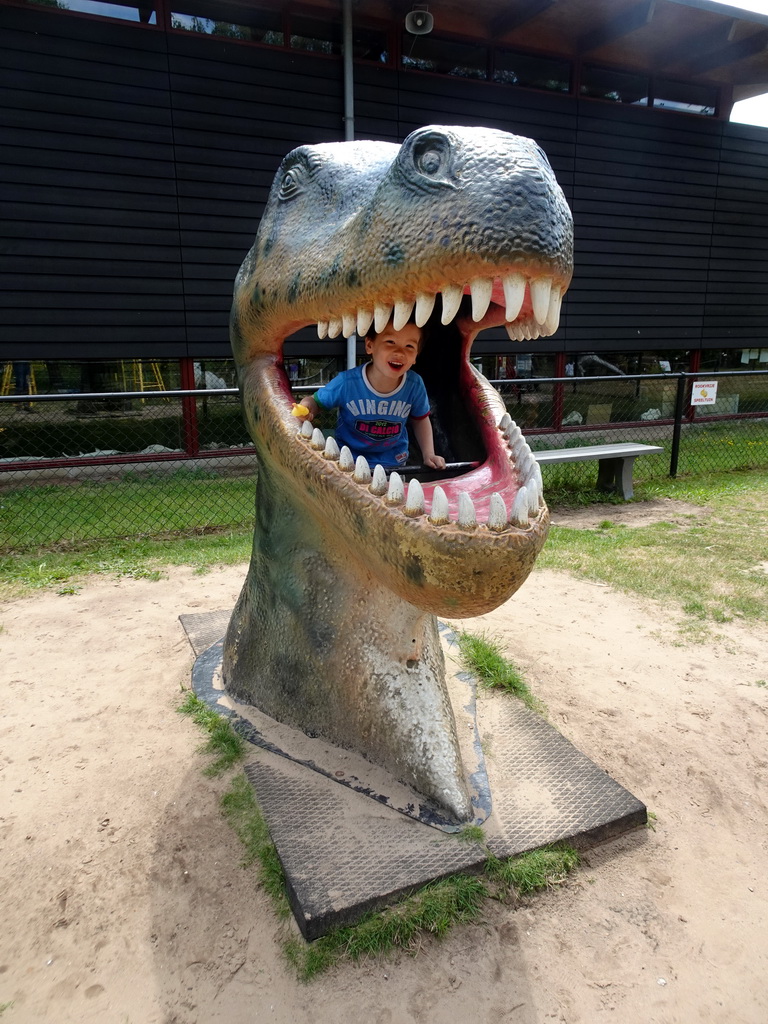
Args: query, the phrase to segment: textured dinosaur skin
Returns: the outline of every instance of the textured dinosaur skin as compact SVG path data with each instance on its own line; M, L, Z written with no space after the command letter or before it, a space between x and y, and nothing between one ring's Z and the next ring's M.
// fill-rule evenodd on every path
M537 468L498 395L468 360L478 330L506 323L511 337L536 337L556 330L559 305L572 273L572 224L570 212L545 156L533 141L490 129L431 126L412 133L401 146L368 141L302 147L288 155L278 171L256 239L236 279L230 332L247 424L258 453L255 535L250 569L226 637L223 673L227 690L279 720L363 753L459 821L470 820L472 812L444 680L444 664L434 616L462 617L485 613L505 601L524 582L545 539L549 522ZM322 442L299 434L281 351L284 337L315 321L320 334L364 333L369 321L407 315L413 301L426 336L416 365L430 396L437 451L450 461L476 464L466 473L423 476L423 497L384 492ZM467 513L466 494L473 498L474 514ZM436 501L438 483L446 500Z

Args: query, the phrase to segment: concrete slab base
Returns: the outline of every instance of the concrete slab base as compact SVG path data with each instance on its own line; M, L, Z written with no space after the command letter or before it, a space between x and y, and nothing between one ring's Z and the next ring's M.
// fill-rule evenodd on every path
M363 759L297 732L228 697L220 684L222 638L230 612L180 616L198 658L192 674L195 693L231 720L234 726L254 747L245 768L284 869L292 908L302 933L309 941L336 927L356 921L369 909L382 907L422 885L456 873L480 871L488 855L480 844L463 842L449 832L456 827L431 816L429 807L413 814L421 798ZM477 821L482 821L488 849L498 857L509 857L562 840L579 841L580 845L602 841L647 821L646 806L580 752L548 722L505 694L483 694L477 702L467 700L468 674L459 666L453 633L442 626L447 676L459 734L471 735L473 751L482 744L487 782L475 783Z

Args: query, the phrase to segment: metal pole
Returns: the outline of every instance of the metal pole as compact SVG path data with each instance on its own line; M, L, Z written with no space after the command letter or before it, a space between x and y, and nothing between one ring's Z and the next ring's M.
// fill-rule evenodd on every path
M681 433L682 418L684 406L684 402L687 385L687 380L686 376L682 375L678 377L674 415L674 422L669 476L674 478L677 474Z
M355 134L354 127L354 96L352 0L343 0L343 67L344 89L344 135L345 141L354 141ZM346 369L353 368L356 364L356 334L353 333L347 340L346 355Z
M345 141L354 141L354 89L353 66L353 34L352 11L352 0L343 0L343 67L344 89L344 135Z

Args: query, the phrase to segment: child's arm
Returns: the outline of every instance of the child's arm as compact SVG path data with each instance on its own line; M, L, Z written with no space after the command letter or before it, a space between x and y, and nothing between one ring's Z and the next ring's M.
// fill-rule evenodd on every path
M421 418L411 418L411 424L417 441L421 450L424 465L436 469L445 469L445 459L435 454L433 434L430 417L426 416Z

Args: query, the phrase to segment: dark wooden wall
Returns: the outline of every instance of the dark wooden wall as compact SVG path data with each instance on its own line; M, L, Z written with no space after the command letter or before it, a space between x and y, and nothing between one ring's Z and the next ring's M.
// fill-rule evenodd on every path
M227 317L234 275L252 241L272 177L281 157L295 145L342 138L342 80L339 60L0 4L0 47L3 51L0 109L0 197L2 201L0 359L228 356ZM423 123L484 124L535 137L548 154L575 214L576 271L558 336L535 346L548 351L691 349L702 347L767 347L768 301L765 284L768 267L768 131L716 120L531 92L501 86L359 64L356 69L356 136L398 141ZM510 348L505 334L489 333L485 348Z

